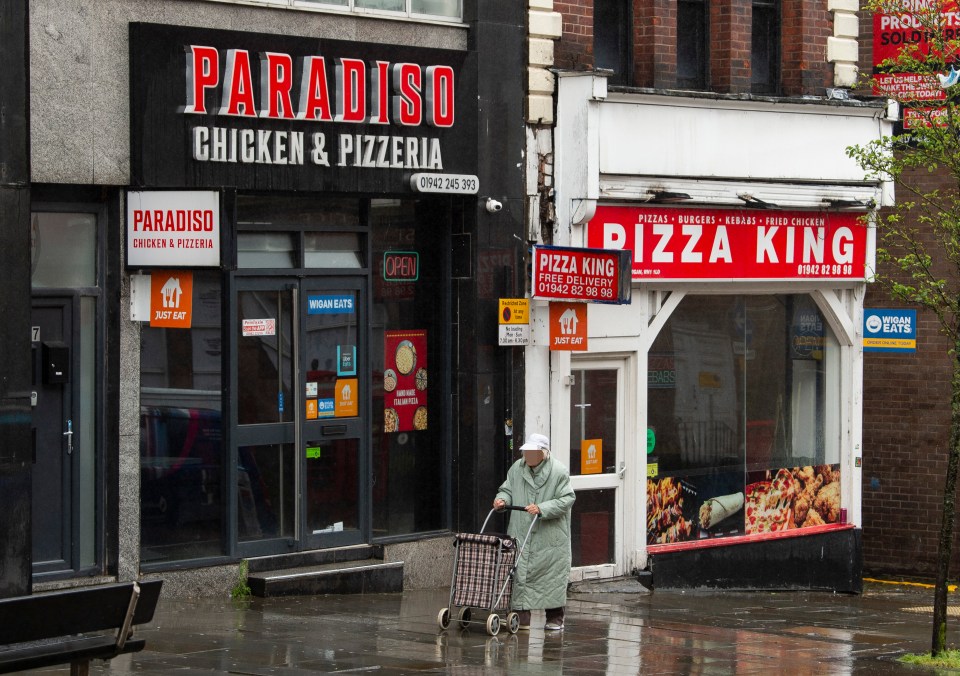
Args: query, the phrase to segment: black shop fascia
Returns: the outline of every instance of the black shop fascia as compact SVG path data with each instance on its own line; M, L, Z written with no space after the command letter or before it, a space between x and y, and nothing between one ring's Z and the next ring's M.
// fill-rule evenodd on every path
M468 52L136 23L130 25L131 91L131 181L132 187L234 189L245 191L301 191L403 196L412 194L411 178L414 174L475 175L477 162L476 83L466 68Z

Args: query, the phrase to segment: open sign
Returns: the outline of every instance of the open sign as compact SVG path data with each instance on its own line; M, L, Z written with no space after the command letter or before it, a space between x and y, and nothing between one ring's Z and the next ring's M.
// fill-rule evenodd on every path
M385 252L383 260L383 278L385 281L400 282L408 282L417 281L419 274L419 255L415 252Z

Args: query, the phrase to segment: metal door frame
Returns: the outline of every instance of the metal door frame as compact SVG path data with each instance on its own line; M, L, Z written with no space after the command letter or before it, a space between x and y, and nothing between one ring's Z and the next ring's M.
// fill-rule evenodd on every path
M268 271L233 276L230 286L230 307L227 333L229 337L230 389L238 388L238 294L243 291L264 290L291 291L291 322L292 342L291 386L293 421L275 424L292 426L291 432L278 434L265 428L245 430L244 435L248 441L293 444L295 479L294 536L241 542L238 537L238 450L240 443L240 429L236 394L229 397L228 463L230 480L227 493L230 542L237 555L242 557L272 555L349 545L369 541L371 530L372 507L370 503L370 425L371 395L367 374L368 294L366 275L336 274L305 275L294 270L280 272ZM305 420L305 394L300 383L304 357L302 347L305 336L303 316L307 291L325 290L354 290L357 295L357 377L361 384L362 395L359 400L359 415L347 425L358 440L358 501L359 536L351 531L318 535L307 533L305 519L307 500L304 442L306 424L324 424ZM333 424L342 425L345 418Z

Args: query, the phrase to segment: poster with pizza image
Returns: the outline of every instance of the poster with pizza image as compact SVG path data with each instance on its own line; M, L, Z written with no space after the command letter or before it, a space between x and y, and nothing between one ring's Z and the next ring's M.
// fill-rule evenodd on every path
M384 373L383 377L384 403L384 433L391 433L427 430L427 392L428 382L427 359L427 330L406 330L404 331L387 331L384 335Z
M743 472L716 468L709 468L649 479L647 483L647 540L650 545L675 543L690 540L726 537L744 534Z
M745 525L747 534L767 533L841 522L840 489L840 473L838 464L830 465L810 465L748 473L745 491Z

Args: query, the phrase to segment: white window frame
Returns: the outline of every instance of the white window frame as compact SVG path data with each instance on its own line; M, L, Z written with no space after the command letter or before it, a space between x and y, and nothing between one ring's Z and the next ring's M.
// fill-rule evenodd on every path
M458 16L452 16L414 13L412 9L413 0L404 0L406 10L398 11L383 10L356 6L357 0L347 0L347 5L327 4L322 0L209 0L216 2L294 9L308 11L344 14L356 14L372 16L380 18L406 19L424 22L432 22L462 24L463 20L463 0L458 0L459 8Z

